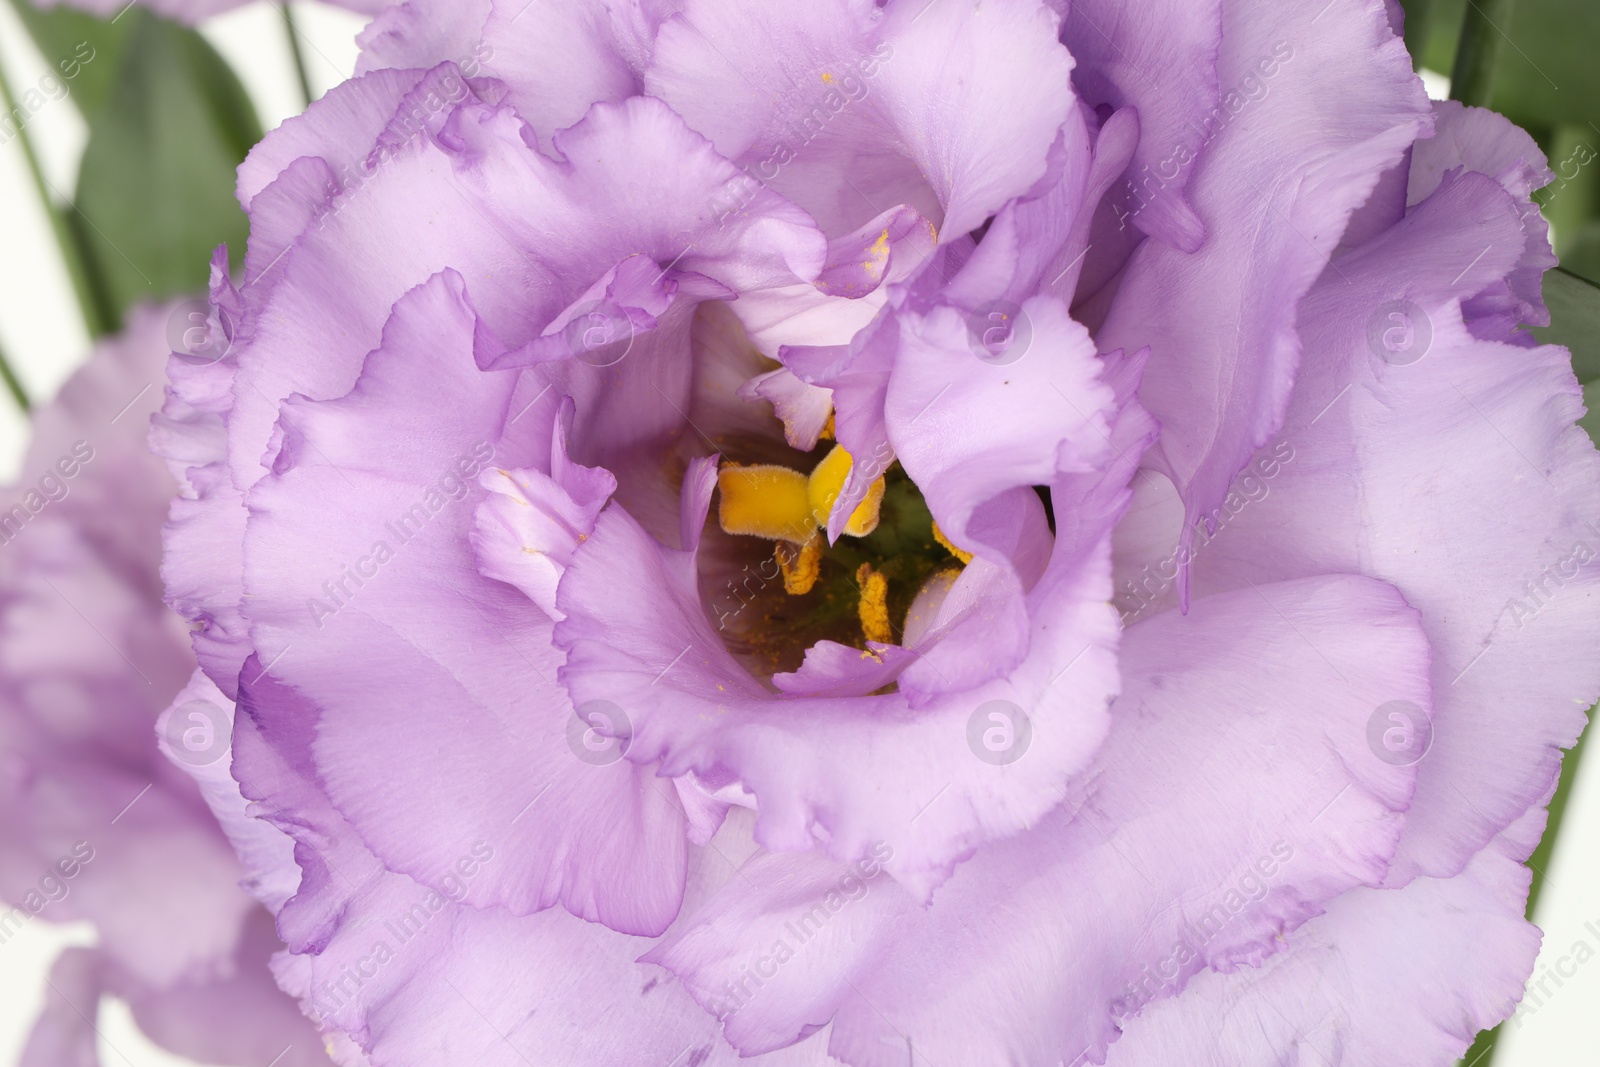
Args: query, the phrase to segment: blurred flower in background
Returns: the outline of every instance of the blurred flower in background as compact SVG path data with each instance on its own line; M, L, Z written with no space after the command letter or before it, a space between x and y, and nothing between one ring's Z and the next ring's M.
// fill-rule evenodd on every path
M238 1065L327 1063L315 1034L272 983L266 961L279 946L268 916L239 885L241 871L192 781L157 750L156 721L193 669L185 628L162 603L158 531L175 484L143 444L159 400L172 329L182 321L183 305L134 308L125 333L104 341L53 402L37 411L22 481L0 492L0 497L0 789L0 946L32 922L89 921L99 936L96 948L68 948L51 971L48 1002L21 1061L30 1067L98 1062L96 1017L104 994L127 1000L140 1026L159 1045L206 1063ZM178 758L193 765L225 764L230 724L219 708L193 704L172 726Z

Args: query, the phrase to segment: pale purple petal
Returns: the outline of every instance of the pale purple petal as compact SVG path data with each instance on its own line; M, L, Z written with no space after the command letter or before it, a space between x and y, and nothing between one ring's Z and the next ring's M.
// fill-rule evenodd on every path
M1184 191L1195 171L1195 162L1224 118L1223 93L1260 84L1262 70L1245 70L1243 86L1219 85L1219 56L1223 43L1223 19L1220 0L1138 0L1132 3L1106 0L1077 0L1069 4L1062 37L1078 62L1073 81L1088 106L1135 107L1140 125L1140 141L1112 201L1131 224L1186 253L1195 253L1205 235L1205 225L1186 199Z
M979 7L945 6L926 19L927 4L900 2L880 6L860 0L837 0L805 5L752 6L721 0L694 0L661 26L646 79L647 89L668 102L724 154L750 167L753 179L790 197L817 217L829 235L843 234L890 207L905 203L933 221L946 241L964 235L1043 175L1046 152L1064 121L1076 117L1069 79L1071 59L1055 45L1056 19L1038 0L1008 0ZM791 87L782 94L751 93L761 84Z
M1199 159L1188 192L1210 236L1192 256L1161 242L1144 242L1131 260L1097 339L1103 348L1151 349L1151 363L1140 397L1164 427L1157 455L1185 499L1184 545L1192 543L1194 524L1220 503L1233 476L1280 425L1301 350L1294 328L1296 304L1327 266L1349 216L1368 197L1378 177L1429 124L1426 98L1378 0L1333 6L1307 0L1259 12L1236 8L1225 12L1218 78L1226 86L1257 75L1256 63L1273 60L1277 71L1255 99L1236 92L1228 124L1215 134ZM1338 98L1337 121L1307 122L1332 98Z
M1380 882L1411 788L1413 771L1370 758L1365 730L1371 709L1389 698L1427 702L1426 651L1414 613L1392 589L1360 578L1295 582L1199 601L1187 618L1171 613L1129 630L1121 658L1131 678L1093 768L1033 833L985 849L959 869L926 910L873 871L898 854L903 833L879 842L868 862L853 869L782 855L761 856L649 956L681 976L703 1006L723 1017L727 1038L748 1054L782 1046L832 1019L831 1053L853 1066L892 1067L914 1052L934 1062L967 1062L1000 1051L1016 1062L1051 1063L1098 1055L1116 1036L1118 1018L1139 1010L1130 993L1145 968L1171 958L1165 997L1201 971L1258 963L1281 949L1280 933L1305 922L1346 889ZM770 982L741 983L747 970L765 978L781 943L791 952Z
M1399 1062L1449 1064L1463 1055L1478 1032L1502 1020L1521 996L1540 944L1540 932L1522 917L1531 874L1522 864L1543 829L1543 812L1535 810L1492 841L1460 874L1446 879L1420 878L1401 890L1358 889L1330 903L1326 912L1289 936L1288 949L1257 968L1201 975L1177 998L1154 1003L1128 1025L1106 1062L1111 1067L1158 1067L1197 1056L1242 1067L1269 1067L1282 1063L1282 1049L1294 1046L1350 1067L1382 1067Z
M1434 654L1435 724L1391 881L1453 874L1542 795L1584 723L1583 710L1600 690L1600 668L1588 653L1598 602L1584 592L1594 579L1593 501L1600 490L1600 463L1585 433L1573 425L1582 410L1565 349L1527 348L1474 338L1461 320L1461 302L1517 269L1523 249L1518 207L1496 182L1470 172L1447 180L1397 228L1340 260L1342 275L1328 274L1303 305L1300 328L1310 355L1281 435L1293 458L1272 455L1276 477L1251 483L1268 487L1196 550L1198 590L1339 570L1364 570L1394 583L1421 612ZM1348 474L1353 460L1363 474L1358 484Z

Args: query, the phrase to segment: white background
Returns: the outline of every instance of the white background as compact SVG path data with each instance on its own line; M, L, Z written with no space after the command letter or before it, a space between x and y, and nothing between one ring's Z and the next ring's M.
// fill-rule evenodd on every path
M1545 988L1553 993L1538 1010L1526 1011L1510 1027L1495 1060L1496 1067L1560 1067L1595 1062L1595 1008L1600 998L1600 753L1591 755L1572 798L1554 862L1546 873L1538 922L1546 930L1545 948L1533 980L1558 969L1573 975L1545 978ZM16 141L0 147L0 344L36 402L47 399L86 355L87 340L71 289ZM258 4L212 20L203 30L234 67L253 96L265 128L270 128L301 108L281 19L273 6ZM94 931L85 924L63 927L34 923L0 948L0 1065L14 1064L42 999L43 977L55 954L65 945L92 943ZM363 22L355 15L313 3L294 3L310 79L320 93L350 74L357 54L353 38ZM85 135L83 123L69 100L49 103L27 126L55 188L70 191ZM112 1004L101 1014L102 1062L109 1067L153 1067L186 1063L156 1049L139 1034L122 1004ZM14 89L36 83L47 69L6 4L0 2L0 57ZM13 479L26 442L26 424L6 395L0 394L0 479ZM1574 946L1585 941L1595 958L1574 968ZM1449 83L1430 76L1430 93L1445 96ZM1415 1010L1397 1002L1395 1012Z

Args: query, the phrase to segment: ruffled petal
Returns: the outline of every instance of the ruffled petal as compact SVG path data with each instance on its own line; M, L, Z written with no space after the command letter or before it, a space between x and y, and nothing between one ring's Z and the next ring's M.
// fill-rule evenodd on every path
M228 421L234 482L247 487L260 475L278 404L293 392L323 400L348 392L366 352L375 347L389 310L404 292L446 267L460 271L471 286L474 305L483 320L478 349L482 365L517 365L549 354L521 351L555 323L575 320L591 287L628 257L643 254L657 265L649 274L676 294L683 279L707 278L722 289L749 291L815 277L825 261L825 242L802 213L766 192L736 225L717 226L710 205L718 190L739 174L658 102L644 98L598 108L555 142L569 162L553 162L525 144L517 116L471 96L430 113L421 137L401 107L385 134L384 163L370 178L332 200L316 225L302 234L277 268L266 305L251 319L258 328L239 352L238 402ZM449 207L449 226L423 226L416 239L396 237L395 220L410 219L423 201ZM680 316L651 314L661 322L645 336L670 335L687 324ZM454 68L445 65L429 76L446 79ZM629 328L619 342L640 344ZM587 351L574 343L571 357Z
M1185 504L1184 545L1193 543L1194 525L1221 502L1234 475L1280 425L1301 350L1294 326L1296 304L1326 267L1349 217L1430 120L1424 92L1379 0L1340 6L1309 0L1263 9L1230 8L1224 13L1220 84L1234 85L1261 61L1276 58L1281 67L1257 99L1241 97L1196 164L1188 193L1210 236L1192 256L1161 242L1144 242L1131 259L1097 339L1103 349L1149 347L1151 364L1140 396L1164 427L1157 457L1178 486ZM1337 121L1329 120L1328 101L1338 99Z
M1140 129L1132 108L1123 108L1107 118L1090 145L1089 131L1082 122L1067 124L1050 155L1051 168L1036 187L1000 209L984 232L983 239L938 296L941 301L975 311L1000 300L1013 307L1035 295L1052 295L1071 302L1092 246L1090 236L1097 209L1111 185L1126 166L1137 144Z
M749 184L770 186L808 209L832 236L843 235L890 207L907 204L935 223L946 241L964 235L1042 176L1047 152L1063 123L1077 118L1070 83L1071 57L1057 42L1056 17L1038 0L1012 0L979 6L830 0L816 4L749 5L720 0L693 0L660 28L645 84L750 174ZM788 85L793 91L772 94L750 91L754 85Z
M636 65L643 61L636 34L642 29L630 16L646 5L624 0L555 0L532 12L539 22L535 33L518 24L529 11L511 2L493 3L477 54L485 58L487 72L503 81L511 92L509 98L534 131L542 146L548 147L555 132L577 123L594 103L619 101L637 93L640 82Z
M150 420L149 447L164 461L178 485L178 495L171 502L163 542L160 574L167 604L190 625L190 644L203 670L232 698L240 666L249 654L247 627L240 610L242 575L239 549L246 515L242 494L229 478L226 416L232 408L237 362L231 355L234 343L243 339L239 331L240 295L229 280L227 249L218 247L211 262L211 306L203 312L194 304L187 305L183 324L196 332L167 360L168 389L164 404Z
M1195 253L1205 235L1205 225L1184 196L1197 156L1201 154L1222 116L1218 66L1223 37L1221 0L1075 0L1069 7L1061 36L1077 61L1073 82L1087 105L1137 108L1140 138L1117 195L1122 216L1133 225L1185 253ZM1255 92L1267 70L1276 68L1270 57L1263 57L1261 70L1245 69L1242 83L1229 87L1233 94Z
M384 70L364 75L335 86L302 114L291 117L254 146L238 170L236 191L240 204L247 212L252 210L254 200L300 159L315 159L325 163L325 173L338 181L328 187L316 190L319 200L332 197L355 182L372 146L394 119L396 106L426 78L425 71L438 65L436 61L419 64L422 70ZM458 100L465 90L457 89L453 94ZM252 225L252 245L258 239Z
M991 328L989 320L943 307L925 316L902 315L901 344L887 387L884 410L891 445L908 474L917 482L939 527L959 546L995 568L968 567L955 587L988 585L958 624L946 623L942 639L901 683L916 704L932 693L964 690L1008 673L1029 651L1030 624L1023 598L1042 574L1051 549L1043 509L1031 487L1053 485L1063 474L1102 472L1113 458L1110 431L1115 393L1101 378L1102 367L1088 334L1057 300L1034 298L1017 310L1014 322L1002 311L990 315L1009 335L996 360L981 335ZM836 504L829 533L842 516Z
M555 595L559 580L577 547L592 532L597 515L616 489L616 479L606 470L572 463L566 455L563 426L552 443L550 475L536 469L486 470L479 474L479 484L491 494L477 507L477 525L471 537L482 573L519 588L553 619L558 618ZM563 421L570 422L570 405L563 412Z
M356 42L360 48L356 66L356 77L381 69L428 69L443 61L453 61L466 68L468 58L492 58L494 48L483 41L483 29L496 0L405 0L398 3L391 2L357 35Z
M786 441L795 449L805 452L815 448L833 410L831 390L806 384L785 366L750 379L739 391L740 398L748 400L766 400L771 404L774 415L783 423Z
M524 0L411 0L390 5L359 35L358 73L385 68L428 68L446 59L455 62L469 78L491 77L505 86L508 98L546 149L554 133L579 121L594 103L618 101L636 93L658 25L673 10L662 0L551 0L532 13Z
M372 1062L465 1062L501 1067L544 1061L591 1067L638 1061L670 1063L675 1056L710 1067L730 1067L739 1061L677 982L658 970L634 962L650 943L586 923L556 908L525 917L478 906L489 874L516 854L507 837L457 841L448 884L435 890L382 867L323 796L314 767L311 723L305 714L270 721L256 709L302 702L268 676L246 683L235 736L235 770L244 793L217 813L225 822L246 819L251 810L294 837L296 862L304 873L300 891L279 917L294 954L278 957L273 970L280 985L295 994L336 1047L353 1037L352 1057L369 1056ZM770 1067L818 1067L827 1062L819 1039L773 1059ZM598 1029L550 1006L579 1002L611 1022ZM726 841L709 855L740 846Z
M227 757L236 723L234 700L224 693L199 670L157 721L156 734L162 753L194 780L204 801L213 813L226 810L239 792ZM298 878L285 876L292 871L292 842L265 822L222 818L218 821L245 873L240 885L275 914L295 892Z
M1196 588L1215 589L1337 570L1362 571L1392 582L1420 612L1434 653L1435 721L1392 883L1453 874L1541 795L1557 773L1561 748L1572 745L1600 688L1600 668L1589 651L1600 600L1586 593L1595 578L1600 459L1576 421L1583 409L1566 350L1553 347L1527 349L1474 338L1461 319L1460 303L1519 268L1522 234L1517 205L1495 181L1471 172L1449 178L1397 228L1339 260L1340 273L1327 275L1301 307L1300 329L1310 354L1281 435L1293 459L1273 458L1276 477L1196 551Z
M1550 320L1541 293L1543 274L1558 264L1550 245L1549 228L1530 193L1554 180L1542 151L1528 134L1505 117L1487 109L1466 107L1454 101L1435 101L1435 136L1418 142L1412 158L1406 194L1407 205L1415 207L1436 190L1448 172L1459 167L1495 178L1520 207L1524 242L1522 261L1503 281L1479 293L1463 305L1463 313L1475 336L1507 341L1526 340L1522 327L1548 325Z
M813 857L760 855L649 956L680 976L701 1005L723 1017L727 1039L747 1054L782 1046L833 1020L830 1053L856 1067L896 1067L912 1055L936 1062L1071 1063L1100 1058L1117 1033L1117 1018L1134 1010L1129 991L1152 970L1161 971L1167 996L1202 971L1258 962L1283 948L1282 937L1350 888L1381 882L1412 785L1412 769L1369 759L1366 727L1373 708L1392 698L1428 702L1427 651L1414 614L1391 588L1365 579L1334 576L1200 600L1187 618L1171 612L1129 630L1121 659L1128 680L1108 738L1091 768L1063 794L1069 802L1026 835L984 848L960 867L923 910L895 886L872 879L875 863L847 870ZM876 860L897 856L902 832L873 846Z
M1111 1067L1163 1067L1174 1062L1219 1067L1277 1067L1289 1049L1314 1063L1323 1060L1352 1067L1385 1067L1394 1063L1445 1064L1460 1058L1478 1033L1507 1018L1533 969L1540 932L1522 917L1531 873L1523 864L1543 826L1543 810L1537 810L1496 838L1457 875L1446 879L1420 878L1400 890L1358 889L1330 903L1326 912L1289 936L1286 949L1257 968L1200 975L1180 996L1154 1003L1128 1025L1106 1062Z
M550 620L516 590L481 575L470 543L476 503L486 495L473 480L492 460L509 468L549 467L555 412L527 415L502 437L520 372L480 372L470 354L477 324L458 277L445 273L405 297L352 392L340 400L288 404L276 471L253 490L246 548L247 599L261 666L305 696L311 705L259 706L261 717L311 715L318 724L317 765L339 810L390 868L437 887L466 839L495 840L504 855L478 882L482 901L523 913L561 903L576 914L633 932L660 932L677 912L686 848L682 815L645 769L618 760L616 745L591 737L593 709L581 721L554 678L561 659L550 643ZM516 790L483 790L485 778L523 784ZM410 708L405 731L394 730L394 708ZM443 403L453 415L447 423L431 417Z

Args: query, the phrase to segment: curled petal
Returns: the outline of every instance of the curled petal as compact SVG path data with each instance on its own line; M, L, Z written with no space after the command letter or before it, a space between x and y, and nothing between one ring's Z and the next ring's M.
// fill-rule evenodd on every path
M1144 242L1130 260L1098 339L1102 348L1150 349L1150 367L1140 396L1164 428L1157 456L1178 487L1186 506L1181 544L1191 547L1198 523L1223 500L1229 483L1256 449L1280 427L1301 350L1295 327L1295 306L1326 267L1350 216L1430 121L1426 98L1380 0L1333 6L1307 0L1261 12L1226 9L1219 66L1223 83L1231 83L1264 58L1281 60L1268 90L1253 100L1240 96L1197 164L1188 194L1208 229L1208 241L1192 255L1161 242ZM1340 122L1332 126L1304 121L1334 95L1343 97Z
M1583 710L1600 691L1600 668L1586 651L1600 604L1585 592L1594 580L1594 501L1600 494L1600 459L1576 421L1582 410L1567 351L1552 347L1526 348L1475 338L1460 316L1466 299L1520 268L1522 232L1517 206L1499 184L1479 173L1450 177L1398 227L1340 260L1343 276L1326 276L1303 305L1300 327L1310 354L1278 447L1257 457L1255 471L1274 470L1267 493L1227 519L1225 528L1199 549L1195 572L1201 588L1227 587L1337 570L1363 570L1391 581L1421 613L1435 656L1436 713L1431 746L1419 764L1419 790L1391 879L1397 886L1419 875L1450 876L1539 798L1557 773L1560 749L1573 743L1584 724ZM1363 474L1357 484L1347 474L1352 457ZM1418 549L1443 539L1448 554Z
M1088 771L1063 792L1067 803L1022 837L989 846L960 866L927 907L871 875L876 862L844 870L817 857L759 856L649 956L680 976L701 1005L723 1017L727 1039L748 1055L785 1045L832 1020L831 1054L854 1066L893 1067L914 1051L934 1062L973 1062L998 1055L1023 1064L1099 1059L1118 1032L1118 1022L1153 997L1171 995L1204 971L1256 964L1284 948L1282 938L1354 886L1379 884L1400 829L1414 771L1371 758L1366 729L1373 708L1390 699L1428 700L1427 650L1413 613L1389 587L1360 578L1325 578L1249 590L1198 602L1188 618L1172 612L1130 629L1121 657L1129 682L1115 706L1111 733ZM874 858L897 855L905 831L875 844ZM1062 907L1063 901L1096 901L1095 907Z

